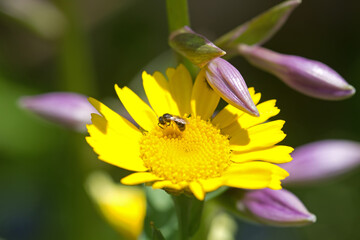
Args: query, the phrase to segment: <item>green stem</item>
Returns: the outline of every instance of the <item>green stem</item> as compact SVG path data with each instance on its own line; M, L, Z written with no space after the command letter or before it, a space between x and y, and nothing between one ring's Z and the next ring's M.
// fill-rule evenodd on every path
M169 31L170 34L174 31L179 29L185 26L189 26L190 28L190 23L187 0L166 0L168 21ZM196 68L188 59L177 53L176 56L178 64L179 63L183 63L191 73L194 77L198 71Z
M89 48L85 31L81 21L78 15L77 2L72 0L53 0L58 6L66 18L66 25L64 34L60 40L59 47L59 64L63 80L61 88L70 91L79 92L93 97L96 93L96 88L91 55Z
M53 0L64 16L66 21L66 25L63 34L60 38L57 43L59 54L58 66L61 76L60 89L68 91L82 93L92 97L96 94L95 80L94 76L91 56L85 31L79 16L79 12L77 7L78 1L68 0ZM77 183L67 185L64 189L64 195L62 199L64 206L64 213L62 216L67 228L70 230L65 233L65 240L72 236L77 239L83 238L84 233L77 231L87 225L91 225L93 220L87 216L86 218L84 214L87 213L89 206L84 205L84 201L87 197L82 189L82 183L89 170L87 158L82 152L85 142L84 137L79 134L69 133L66 141L68 145L66 160L64 165L62 171L70 170L68 182ZM69 215L69 219L65 220Z
M199 228L201 220L201 218L204 202L198 200L193 197L189 197L183 194L177 196L171 195L174 203L178 221L179 234L180 240L186 240L190 239L190 237L194 235Z
M187 0L166 0L169 31L170 33L176 30L185 26L190 26L190 23L188 11L188 5Z

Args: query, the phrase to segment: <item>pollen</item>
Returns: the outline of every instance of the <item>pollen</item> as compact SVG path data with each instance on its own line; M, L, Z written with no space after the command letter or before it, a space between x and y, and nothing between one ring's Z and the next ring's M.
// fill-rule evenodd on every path
M180 131L174 123L163 127L157 127L143 136L140 142L140 156L147 168L155 175L173 183L190 182L200 179L204 179L220 177L231 163L230 158L231 152L228 138L220 133L220 130L213 126L210 122L202 120L198 117L190 117L185 119L187 122L185 130Z

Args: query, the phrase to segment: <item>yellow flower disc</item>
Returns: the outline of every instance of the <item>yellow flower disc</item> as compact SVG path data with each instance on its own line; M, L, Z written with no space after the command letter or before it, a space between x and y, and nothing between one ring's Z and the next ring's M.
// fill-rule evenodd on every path
M186 119L188 122L184 131L180 131L174 123L169 126L155 128L143 136L140 143L140 156L144 162L145 166L155 175L165 180L169 180L173 183L190 182L194 180L220 177L226 168L231 164L230 159L231 152L228 138L220 133L220 130L214 127L210 122L202 120L199 118L191 117Z

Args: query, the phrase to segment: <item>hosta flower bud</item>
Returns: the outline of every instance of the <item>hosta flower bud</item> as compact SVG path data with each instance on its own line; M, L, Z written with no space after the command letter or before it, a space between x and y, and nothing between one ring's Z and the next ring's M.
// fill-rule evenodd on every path
M300 226L316 222L316 216L309 212L300 200L295 195L285 189L280 190L262 189L260 190L250 191L246 192L241 200L238 200L236 206L238 211L242 212L246 216L255 221L261 223L276 226Z
M240 45L238 48L240 54L244 56L251 64L273 74L282 80L286 84L296 90L306 95L327 100L338 100L347 98L351 96L355 93L354 87L350 85L336 72L328 66L320 62L297 56L281 54L261 47L255 46L251 47L246 45Z
M91 123L91 113L97 113L96 109L89 103L86 96L79 94L67 92L53 92L55 93L50 93L32 96L22 97L19 101L20 106L44 118L45 119L63 126L69 128L79 131L85 131L85 125Z
M311 183L332 178L348 172L358 166L360 166L360 143L346 140L324 140L308 144L297 148L292 154L293 161L288 163L282 164L281 167L287 170L290 174L290 176L284 180L284 184L296 184L298 185L307 183Z
M238 70L228 62L221 58L216 58L207 64L205 68L206 78L209 84L213 89L217 93L227 102L232 105L250 114L255 116L259 116L259 113L251 97L246 84L243 78Z

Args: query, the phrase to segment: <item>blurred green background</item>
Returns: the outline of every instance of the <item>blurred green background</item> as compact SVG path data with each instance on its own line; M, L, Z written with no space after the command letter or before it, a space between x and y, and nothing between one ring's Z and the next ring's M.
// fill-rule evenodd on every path
M40 1L43 5L29 4L30 0L0 0L0 193L0 239L118 239L116 232L103 221L84 190L84 181L89 172L102 168L119 180L120 170L98 160L84 140L84 135L73 133L43 121L20 109L17 104L18 97L54 91L75 91L104 100L111 105L116 96L113 86L116 82L121 86L128 85L142 92L139 84L141 71L146 68L151 72L157 69L164 71L171 56L167 42L167 28L165 0L66 0ZM305 1L294 12L283 28L264 46L279 52L298 55L324 62L336 70L356 89L360 90L360 28L359 0L325 0ZM253 67L239 57L231 61L242 73L249 86L253 86L263 94L263 100L277 98L281 118L287 121L284 130L288 135L284 143L295 147L312 141L331 138L346 139L360 141L360 98L358 94L347 100L336 102L329 102L306 97L288 88L276 78ZM360 172L356 169L353 173L336 180L317 185L291 189L318 218L317 223L303 228L278 228L250 225L239 221L238 238L250 240L265 239L360 239ZM281 1L269 0L198 0L189 2L191 20L193 29L213 40L240 24Z

